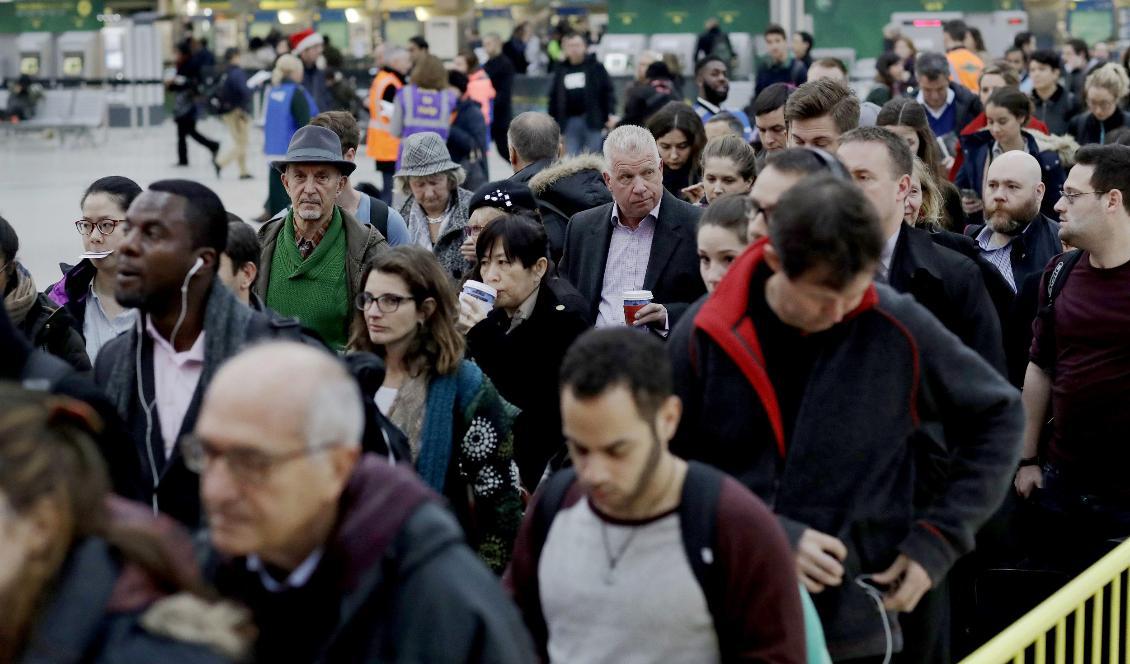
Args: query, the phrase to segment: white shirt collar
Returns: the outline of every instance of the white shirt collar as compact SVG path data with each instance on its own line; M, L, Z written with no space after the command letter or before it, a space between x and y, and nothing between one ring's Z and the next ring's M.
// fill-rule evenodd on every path
M954 101L956 96L953 88L949 88L947 92L947 98L946 103L941 109L936 111L927 104L925 102L923 93L920 90L915 100L924 107L935 119L940 118Z
M880 257L881 268L881 274L884 279L889 279L890 265L896 245L902 229L901 223L898 229L885 241Z
M324 552L323 548L319 547L312 553L297 567L289 574L285 581L280 582L270 575L261 559L253 553L247 557L246 564L249 571L257 573L264 588L270 592L275 593L302 587L307 583L319 564Z
M644 221L649 217L657 221L663 197L662 192L655 207L645 216ZM611 221L614 227L620 224L619 204L615 202L612 209Z
M717 114L721 112L721 107L710 102L699 96L696 100L697 103L701 105L713 114Z

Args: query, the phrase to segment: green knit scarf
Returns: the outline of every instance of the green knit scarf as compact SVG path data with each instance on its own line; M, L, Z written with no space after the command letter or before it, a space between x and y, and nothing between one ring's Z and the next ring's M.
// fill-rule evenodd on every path
M348 340L348 329L352 311L346 279L346 243L340 209L335 206L333 215L326 233L311 255L303 261L295 241L295 230L292 210L287 214L284 224L277 237L266 301L268 306L281 314L299 319L304 326L317 332L329 344L336 349L343 349Z

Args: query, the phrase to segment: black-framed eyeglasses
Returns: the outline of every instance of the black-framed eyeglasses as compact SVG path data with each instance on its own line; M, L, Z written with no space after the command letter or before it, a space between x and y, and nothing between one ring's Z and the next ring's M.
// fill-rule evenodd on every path
M763 214L768 225L771 216L776 206L762 206L759 202L754 199L750 198L751 206L749 207L748 218L751 221L756 218L759 214Z
M267 480L271 471L280 465L337 447L340 443L328 443L312 446L305 446L300 449L282 453L272 453L246 448L234 448L221 452L205 439L188 433L180 441L181 451L187 468L196 474L202 474L218 460L223 459L229 472L236 481L242 484L261 484Z
M389 293L376 296L364 291L362 291L355 296L354 304L357 309L363 312L368 310L372 303L376 302L379 311L383 313L392 313L396 312L401 304L406 301L413 300L411 296L405 296Z
M1082 192L1070 193L1060 188L1059 192L1060 196L1068 199L1069 204L1073 204L1076 198L1086 195L1102 195L1109 192L1109 190L1103 191Z
M118 224L124 223L125 220L105 219L94 221L85 218L75 221L76 230L82 235L87 236L91 234L96 227L102 235L109 235L113 233Z

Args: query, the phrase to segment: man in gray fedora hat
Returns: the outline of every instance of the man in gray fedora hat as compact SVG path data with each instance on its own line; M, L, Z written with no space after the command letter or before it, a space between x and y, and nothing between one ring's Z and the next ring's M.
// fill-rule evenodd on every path
M345 347L353 309L352 303L361 286L362 271L365 265L389 245L378 229L361 224L336 203L355 164L343 158L339 136L328 128L309 125L299 129L292 138L285 159L272 162L291 200L291 207L283 217L270 220L258 231L262 257L256 289L268 306L281 314L298 318L304 326L316 332L336 350Z

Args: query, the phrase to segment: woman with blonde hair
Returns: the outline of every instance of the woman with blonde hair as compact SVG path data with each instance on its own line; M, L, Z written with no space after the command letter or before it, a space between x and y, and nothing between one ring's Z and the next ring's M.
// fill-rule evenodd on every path
M302 85L304 68L300 58L285 53L277 59L271 78L271 86L264 98L264 151L268 162L282 160L287 152L290 141L296 131L307 124L319 111L313 96ZM268 181L269 191L266 214L268 218L291 204L278 171L269 168Z
M431 252L419 246L398 246L379 255L364 271L362 292L358 294L349 351L382 355L385 365L384 380L376 391L365 395L408 436L412 463L422 480L436 491L446 495L470 542L483 560L499 575L506 567L522 515L521 485L514 459L513 423L520 411L502 398L489 378L474 363L464 359L465 340L456 327L459 311L452 283Z
M1121 109L1121 103L1130 90L1130 80L1125 69L1120 64L1108 63L1093 70L1086 78L1084 87L1087 112L1079 115L1071 123L1070 132L1080 145L1095 144L1107 144L1109 133L1123 126L1130 126L1130 114Z
M911 226L926 228L931 231L941 230L949 226L945 222L944 197L937 181L931 174L922 159L915 155L910 192L907 197L904 221Z

